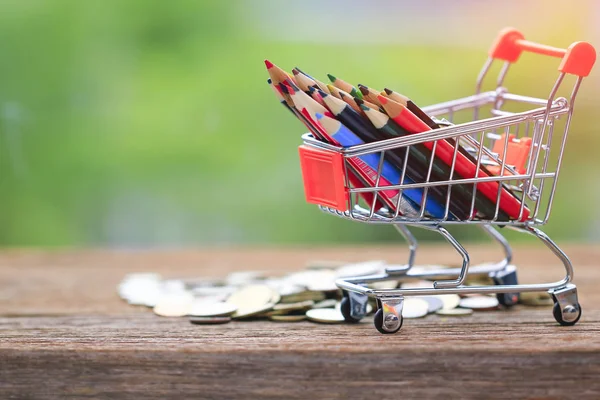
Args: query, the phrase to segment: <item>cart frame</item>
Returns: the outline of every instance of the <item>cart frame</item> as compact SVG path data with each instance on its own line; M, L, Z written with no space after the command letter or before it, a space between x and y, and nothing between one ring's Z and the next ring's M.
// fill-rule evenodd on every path
M336 161L341 169L329 171L337 185L343 184L346 195L340 200L340 186L336 190L336 199L324 200L324 196L310 197L311 184L304 175L307 201L318 204L322 211L346 219L367 223L394 225L410 245L409 260L405 266L389 266L378 275L339 279L335 284L344 291L342 310L347 321L359 321L366 313L366 298L376 297L379 308L375 316L375 326L382 333L396 333L402 326L402 309L405 296L457 294L500 294L509 295L502 304L509 306L515 302L514 294L522 292L548 291L554 298L553 316L561 325L574 325L582 314L573 280L573 267L568 257L538 226L546 224L550 216L576 97L584 77L588 75L595 61L595 49L587 42L575 42L566 50L529 42L513 27L500 32L478 77L474 95L426 107L422 110L434 117L446 116L449 125L425 132L344 148L319 141L310 134L302 135L304 149ZM516 284L516 269L511 264L512 252L506 240L493 226L505 227L536 236L562 261L566 273L562 279L551 283ZM510 93L503 84L510 67L524 51L561 58L559 73L547 99L542 99ZM444 237L462 257L462 267L425 272L413 270L418 243L407 226L435 231ZM467 251L444 226L456 224L477 224L502 246L505 258L497 263L469 268L470 259ZM379 154L379 161L375 185L362 187L351 187L348 177L348 159L367 154ZM427 178L424 182L404 183L406 164L409 160L409 147L427 142L434 143ZM436 181L430 179L438 142L456 140L448 180ZM364 286L375 281L420 277L432 279L456 274L456 279L438 279L428 288L374 290ZM383 186L379 184L386 152L406 149L401 179L398 184ZM456 218L449 209L453 186L472 184L470 211L466 218ZM426 213L427 193L432 186L447 187L444 217L435 219ZM519 142L526 137L532 140L523 171L508 162L509 141ZM494 215L477 213L476 199L484 185L497 187ZM459 143L477 160L473 176L457 176L456 169ZM423 192L422 204L413 210L401 210L402 190L420 188ZM482 92L483 83L495 59L504 61L496 82L495 90ZM464 286L467 275L481 272L495 278L496 285L482 286ZM556 96L567 74L576 75L576 80L569 98ZM397 194L396 208L392 210L375 206L391 191ZM457 112L472 112L472 121L451 125ZM527 107L526 111L510 112L503 108L507 103ZM364 193L373 194L371 204L362 204L358 196ZM501 218L503 207L510 203L513 207L510 218ZM478 119L484 107L490 108L491 118ZM495 167L498 174L481 173L482 166ZM491 150L492 145L503 150L498 154Z

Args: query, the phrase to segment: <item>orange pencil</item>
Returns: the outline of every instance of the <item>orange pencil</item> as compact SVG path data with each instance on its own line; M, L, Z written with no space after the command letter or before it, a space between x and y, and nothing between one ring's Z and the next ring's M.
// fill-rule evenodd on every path
M391 90L392 89L385 88L381 95L389 98L403 105L415 115L433 129L439 128L439 125L437 124L424 112L413 102L407 97Z
M388 115L393 120L410 133L417 133L427 131L432 129L428 125L414 114L404 105L389 98L379 95L378 96L378 100Z
M265 64L270 77L274 85L276 86L280 83L290 80L292 82L297 86L297 83L292 76L285 71L268 60L264 60Z
M377 104L377 107L381 106L381 105L377 97L380 93L364 85L360 84L358 85L359 89L363 95L363 99L365 99L374 104Z
M296 79L301 76L303 80L307 83L307 86L315 86L320 89L329 94L329 91L326 84L320 81L305 73L297 67L295 67L292 71ZM303 90L308 91L308 90L303 89Z

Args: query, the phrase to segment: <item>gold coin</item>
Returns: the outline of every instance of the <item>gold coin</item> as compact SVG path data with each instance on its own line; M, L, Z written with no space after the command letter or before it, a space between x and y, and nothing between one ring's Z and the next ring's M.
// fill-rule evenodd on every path
M336 307L337 302L338 303L336 299L324 299L326 300L322 300L314 304L312 308L314 309L323 308L332 308Z
M318 309L311 309L306 312L306 316L309 320L314 322L334 324L337 323L343 323L345 320L341 312L334 308L322 308Z
M207 301L197 300L192 303L187 315L197 317L207 317L228 316L232 314L237 311L237 306L230 303L220 302L213 302Z
M234 318L251 316L268 310L279 301L280 295L267 285L256 284L242 287L231 295L229 297L226 302L237 307L237 311L233 315Z
M297 310L306 310L312 308L315 304L313 300L309 300L305 301L296 303L284 303L276 304L273 308L274 311L282 311L287 312Z
M172 293L164 295L159 299L153 310L156 315L167 317L181 317L187 315L193 302L193 296L187 292L183 292L179 293Z
M273 315L268 318L272 321L281 322L298 322L306 319L306 315Z
M396 289L398 286L398 281L396 280L384 280L386 281L381 281L371 282L366 286L368 287L377 290L381 290Z
M229 317L191 317L190 319L190 323L199 325L203 325L222 324L231 322L231 318Z
M254 308L247 307L240 309L238 309L232 316L233 319L241 319L253 317L257 317L261 316L267 312L271 310L274 305L273 303L269 303L261 306L257 306Z
M551 295L546 292L527 292L525 293L520 293L519 300L520 303L529 306L553 306L554 302Z
M467 316L473 314L473 310L468 308L455 308L453 309L443 309L436 311L437 316L438 315L445 316Z

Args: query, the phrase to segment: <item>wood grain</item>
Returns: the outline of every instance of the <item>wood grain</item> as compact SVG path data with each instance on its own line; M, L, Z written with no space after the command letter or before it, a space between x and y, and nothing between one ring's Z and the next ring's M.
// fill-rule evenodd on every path
M555 323L549 308L528 308L520 306L510 310L478 313L466 318L445 318L433 316L418 320L406 320L401 332L395 335L379 335L368 318L355 325L319 325L308 322L292 323L252 321L213 326L194 326L185 319L156 317L144 308L127 306L116 296L115 286L127 272L152 271L171 277L222 276L233 270L259 269L278 274L300 269L310 259L348 260L385 259L401 263L407 253L395 247L367 248L221 249L152 252L96 251L43 251L17 250L0 252L0 398L100 398L123 399L158 398L218 398L313 399L382 398L600 398L600 274L597 269L600 249L593 246L565 247L575 265L575 279L584 313L579 325L564 328ZM541 246L516 248L516 257L521 283L560 280L562 271L555 258ZM448 248L424 246L420 252L420 263L457 263L457 257ZM478 245L470 250L475 262L499 257L497 249Z

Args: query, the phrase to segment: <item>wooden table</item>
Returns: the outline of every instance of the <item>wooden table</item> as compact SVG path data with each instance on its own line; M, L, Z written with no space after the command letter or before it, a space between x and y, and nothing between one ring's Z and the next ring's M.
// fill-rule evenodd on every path
M418 320L406 320L399 335L379 335L369 318L356 325L321 325L310 323L241 322L212 326L193 326L184 319L158 318L146 309L129 306L116 297L115 287L126 273L141 271L159 272L168 277L221 276L234 270L257 269L279 273L300 269L310 259L350 260L386 259L400 263L407 254L397 247L367 248L221 249L157 252L83 251L5 251L0 254L0 399L23 398L86 398L137 399L160 398L290 399L407 398L600 398L600 248L592 246L566 246L573 261L584 316L575 327L560 327L553 319L550 308L517 308L505 311L479 312L468 318L444 318L433 316ZM515 249L520 281L526 283L561 279L563 271L553 256L542 247L523 247ZM424 247L420 251L419 263L456 263L458 257L445 247ZM498 257L497 250L487 246L470 248L475 262Z

